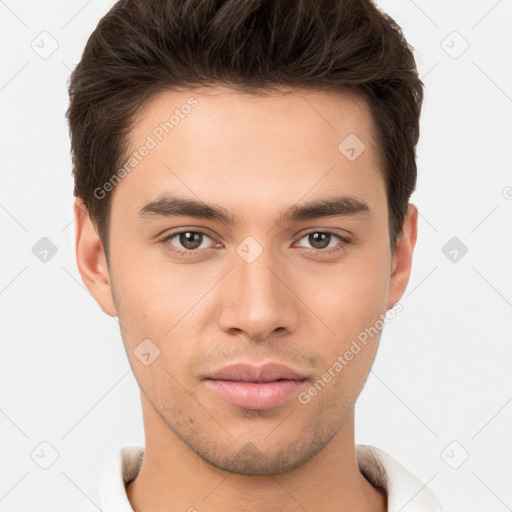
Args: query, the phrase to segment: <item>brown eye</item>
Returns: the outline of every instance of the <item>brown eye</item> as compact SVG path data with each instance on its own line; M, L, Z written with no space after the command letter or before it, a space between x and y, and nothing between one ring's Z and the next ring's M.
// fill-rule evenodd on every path
M197 249L201 244L203 235L201 233L193 232L184 232L179 234L179 241L185 249L192 250Z
M204 249L208 249L208 240L212 239L205 233L198 231L182 231L171 234L164 238L163 242L168 245L171 250L180 254L191 253L198 253Z
M331 237L331 233L315 232L308 235L308 241L312 246L313 248L318 249L323 249L328 247Z
M306 239L308 244L310 244L309 248L323 252L331 252L326 250L333 248L340 242L347 242L342 236L332 232L326 231L315 231L306 234L302 236L300 240Z

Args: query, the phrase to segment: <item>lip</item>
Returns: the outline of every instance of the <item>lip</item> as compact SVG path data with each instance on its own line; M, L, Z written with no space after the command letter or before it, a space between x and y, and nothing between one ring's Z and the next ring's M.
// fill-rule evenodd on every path
M205 383L209 388L231 404L240 407L250 409L268 409L278 406L294 395L303 387L307 377L284 365L276 363L268 363L262 366L255 366L244 363L239 363L223 367L206 378Z
M245 363L237 363L223 367L207 377L214 380L223 380L249 382L270 382L282 379L291 380L303 380L307 377L300 374L291 368L285 365L277 363L268 363L261 366L257 366Z

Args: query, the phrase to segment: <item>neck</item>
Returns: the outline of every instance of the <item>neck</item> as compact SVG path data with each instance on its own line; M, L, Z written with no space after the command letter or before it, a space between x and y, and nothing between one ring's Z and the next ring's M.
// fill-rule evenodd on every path
M215 467L203 460L174 434L142 395L145 436L145 451L141 468L136 478L126 486L127 494L134 511L150 510L154 512L203 512L237 512L250 506L251 512L318 512L328 510L350 512L386 512L386 496L384 492L375 488L363 477L358 468L354 438L354 414L352 410L337 433L321 452L300 467L285 473L260 476L234 474Z

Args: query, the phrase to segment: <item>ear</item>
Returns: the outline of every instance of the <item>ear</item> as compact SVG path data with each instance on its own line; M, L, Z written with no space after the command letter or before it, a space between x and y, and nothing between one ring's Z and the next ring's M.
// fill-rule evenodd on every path
M97 232L96 227L91 220L87 209L81 199L77 198L74 203L74 208L76 232L76 251L77 265L83 282L105 313L113 317L117 316L117 310L113 298L110 277L106 261L105 253Z
M397 244L395 254L392 263L390 285L389 301L388 308L391 308L403 295L409 281L412 265L413 253L417 237L417 227L418 211L415 205L409 204L401 235L397 240Z

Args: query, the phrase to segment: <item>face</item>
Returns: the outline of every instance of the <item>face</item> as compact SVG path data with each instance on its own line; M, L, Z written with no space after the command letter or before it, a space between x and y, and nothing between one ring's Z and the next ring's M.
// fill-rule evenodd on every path
M336 436L349 416L367 377L376 354L383 317L403 293L408 280L415 237L415 213L411 208L394 258L390 248L386 192L372 133L371 115L364 101L354 95L306 91L257 97L218 87L209 90L167 91L154 98L138 116L129 141L136 155L111 193L110 267L98 266L106 279L89 287L106 313L118 316L128 357L141 390L144 407L165 424L170 437L177 437L205 461L228 471L246 474L271 474L296 468L318 454ZM87 236L95 237L86 220L78 228L79 269L87 282Z

